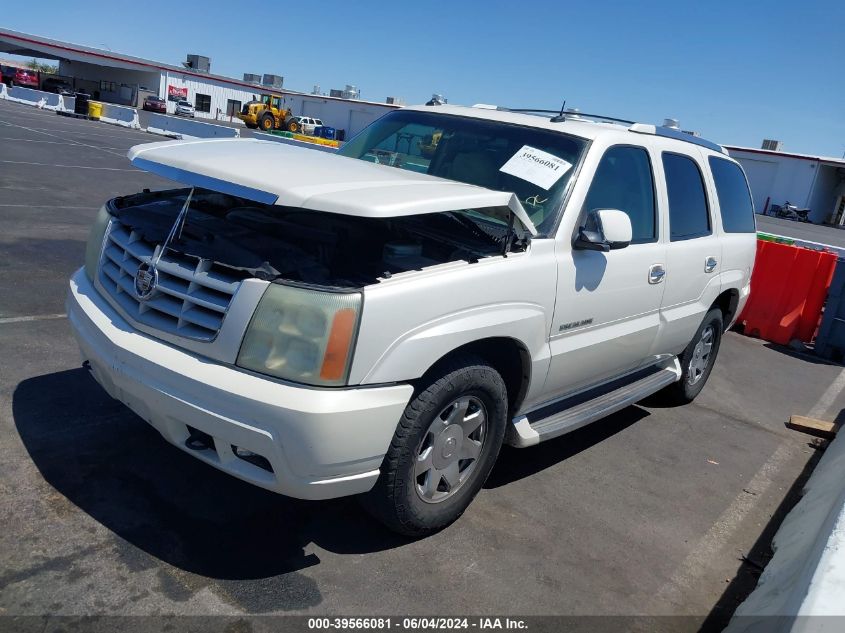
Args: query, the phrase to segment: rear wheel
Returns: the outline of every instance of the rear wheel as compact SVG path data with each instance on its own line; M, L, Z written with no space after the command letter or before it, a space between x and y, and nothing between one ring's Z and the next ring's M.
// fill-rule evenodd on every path
M685 350L679 357L682 373L680 380L660 392L661 398L669 404L685 404L693 401L702 390L711 372L719 350L723 329L723 316L720 309L714 308L708 312L692 340Z
M481 359L468 355L445 365L409 403L400 421L382 466L381 475L375 486L362 500L369 512L394 531L411 536L422 536L446 527L460 516L479 491L487 478L498 455L504 435L507 415L507 391L501 376Z
M275 121L273 115L269 113L265 113L259 120L259 125L262 130L266 132L272 131L275 126Z

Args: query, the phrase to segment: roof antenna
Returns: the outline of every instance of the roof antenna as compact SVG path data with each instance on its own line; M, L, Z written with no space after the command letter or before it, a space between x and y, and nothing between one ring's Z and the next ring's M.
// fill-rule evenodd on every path
M566 120L565 111L565 107L566 101L565 98L561 107L560 113L550 119L550 122L556 123L559 122L563 122Z

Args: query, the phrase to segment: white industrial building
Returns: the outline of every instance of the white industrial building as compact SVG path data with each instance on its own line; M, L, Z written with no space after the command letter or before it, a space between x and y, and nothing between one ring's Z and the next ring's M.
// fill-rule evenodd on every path
M176 99L183 98L195 105L197 118L220 120L237 120L234 116L243 104L264 92L280 94L294 115L304 115L322 119L325 124L344 131L347 138L390 110L399 107L389 102L381 103L357 99L304 93L281 88L281 77L265 75L269 85L244 81L209 73L209 58L193 55L188 56L189 67L166 64L109 51L0 28L0 52L58 61L60 77L66 78L77 90L83 89L95 98L106 102L140 107L146 95L156 95L168 100L168 112L173 112ZM358 95L344 90L345 97Z
M780 150L725 146L731 156L743 166L749 181L756 211L766 214L773 205L783 205L787 201L797 207L810 209L809 218L815 223L825 223L845 225L845 159L784 152Z

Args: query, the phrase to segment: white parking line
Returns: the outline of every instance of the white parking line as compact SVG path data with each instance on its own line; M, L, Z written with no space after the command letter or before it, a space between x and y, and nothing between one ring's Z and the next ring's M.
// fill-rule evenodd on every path
M9 141L23 142L45 144L72 145L78 145L78 143L67 141L52 141L32 139L26 139L14 137L0 137L0 140ZM100 146L103 149L121 150L124 148Z
M726 543L772 484L772 478L775 474L790 457L790 446L782 443L772 456L768 459L744 488L752 493L741 492L710 528L704 536L676 569L672 576L655 594L656 608L665 607L667 602L676 607L681 607L685 603L684 592L700 587L701 580Z
M68 117L57 118L52 112L49 116L45 111L46 120L44 116L23 116L23 113L15 113L16 116L27 121L34 121L40 122L49 120L49 127L78 131L85 134L89 134L101 136L122 136L126 134L134 134L140 136L147 136L146 132L129 128L121 128L120 134L106 134L83 131L91 128L103 131L110 128L117 131L119 126L111 126L103 125L101 126L93 125L98 122ZM17 124L7 119L1 118L9 112L0 110L0 122L4 121L13 125Z
M80 206L58 205L49 204L45 205L19 204L0 204L0 208L41 208L64 209L96 209L96 206Z
M843 369L832 383L822 395L808 414L810 418L822 419L830 413L830 409L838 395L845 389L845 369Z
M101 167L57 164L52 164L33 162L18 161L4 160L0 160L0 163L2 163L37 166L63 168L73 168L93 170L119 171L124 172L134 172L139 170L133 168L123 168Z
M96 149L112 155L123 157L124 154L105 149L99 146L87 144L70 139L65 139L64 137L16 124L3 121L0 121L0 124L12 127L16 127L36 133L45 135L53 138L57 138L61 140L66 140L80 146Z
M15 317L0 317L0 325L9 323L28 322L61 319L66 318L66 314L62 313L60 314L54 314L38 315Z

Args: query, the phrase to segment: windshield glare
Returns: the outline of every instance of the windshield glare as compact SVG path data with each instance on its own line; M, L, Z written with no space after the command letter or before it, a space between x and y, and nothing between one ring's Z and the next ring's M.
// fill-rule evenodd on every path
M554 227L559 206L574 169L586 145L586 140L552 131L493 121L418 111L402 110L385 115L343 146L338 154L516 194L540 234L546 234ZM548 165L557 173L548 175ZM566 162L554 162L554 157Z

